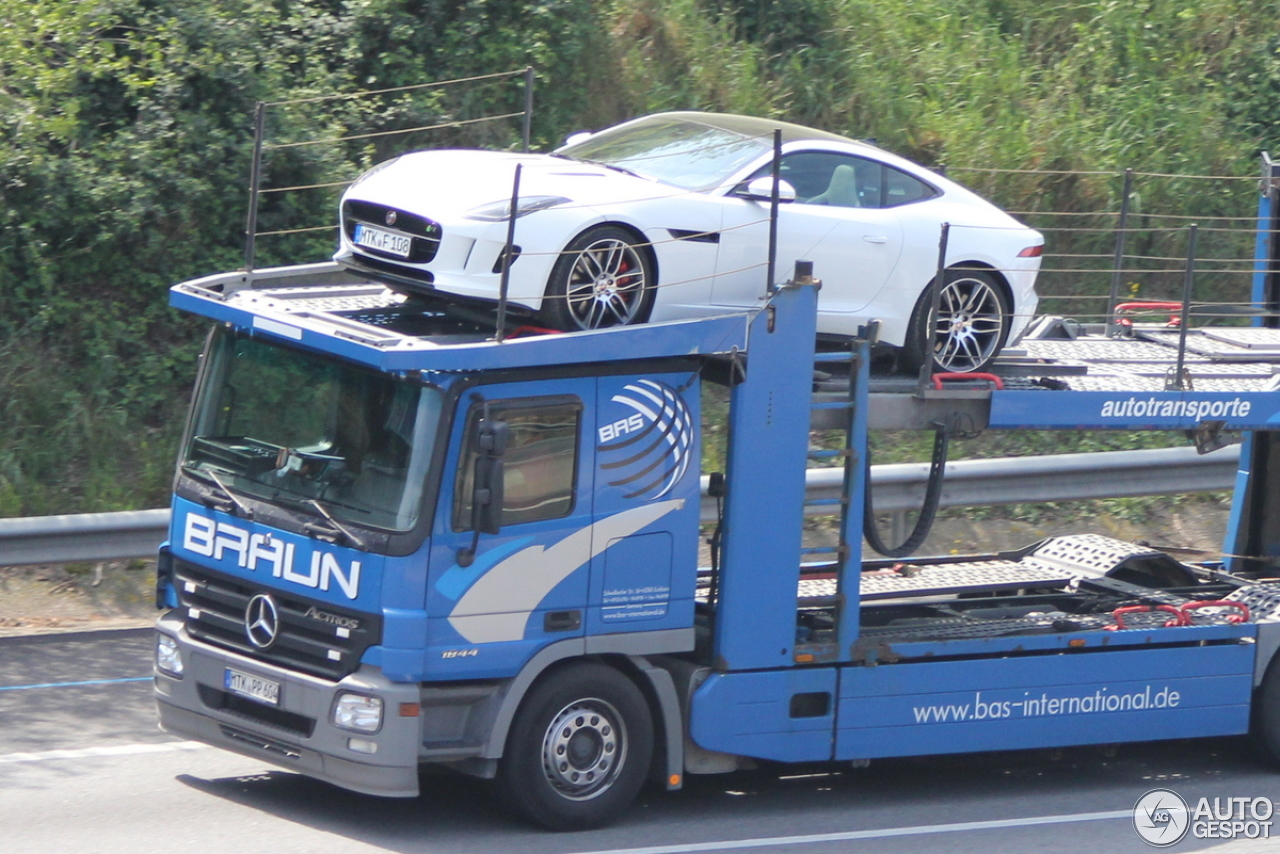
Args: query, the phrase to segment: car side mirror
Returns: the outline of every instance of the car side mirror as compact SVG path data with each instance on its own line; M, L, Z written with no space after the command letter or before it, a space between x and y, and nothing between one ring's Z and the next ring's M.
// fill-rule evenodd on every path
M571 146L582 142L594 135L588 131L579 131L569 135L564 141L563 146Z
M762 176L752 180L738 190L737 195L747 199L761 201L771 201L773 190L773 180L771 176ZM794 202L797 197L795 189L791 184L784 179L778 179L778 202Z

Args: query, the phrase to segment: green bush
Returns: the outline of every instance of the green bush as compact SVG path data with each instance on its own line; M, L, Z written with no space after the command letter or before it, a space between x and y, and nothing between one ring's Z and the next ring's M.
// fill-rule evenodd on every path
M534 145L548 147L570 132L665 108L724 110L784 118L862 137L949 172L1040 227L1056 224L1039 213L1113 211L1118 205L1119 171L1250 177L1258 150L1277 145L1280 69L1274 24L1280 3L1236 0L1050 3L1004 0L957 4L943 0L540 0L184 0L0 0L0 195L0 514L30 514L162 504L203 325L168 310L166 288L176 281L241 266L254 105L537 67ZM521 109L519 85L486 84L454 91L272 107L268 112L271 141L364 136L344 143L267 151L263 184L268 189L340 181L408 145L519 145L517 121L414 137L365 137L397 127ZM1142 177L1135 202L1141 216L1238 216L1253 192L1249 183ZM265 195L259 211L264 232L332 224L336 189ZM332 231L260 239L259 265L319 260L331 251ZM1102 217L1097 232L1049 233L1052 251L1107 255L1112 238ZM1105 280L1084 274L1052 280L1052 291L1067 296L1105 293ZM1176 254L1181 232L1153 233L1133 253ZM1206 276L1201 292L1226 293L1237 285ZM1137 284L1144 297L1169 284L1157 278ZM1249 250L1238 242L1215 251L1227 258Z

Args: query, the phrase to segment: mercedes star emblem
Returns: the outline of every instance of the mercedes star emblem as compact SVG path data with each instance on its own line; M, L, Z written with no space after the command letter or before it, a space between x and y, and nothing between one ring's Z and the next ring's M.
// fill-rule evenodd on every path
M272 597L266 594L257 594L250 599L245 611L245 630L248 640L258 649L266 649L272 645L277 637L279 629L279 618L277 606Z

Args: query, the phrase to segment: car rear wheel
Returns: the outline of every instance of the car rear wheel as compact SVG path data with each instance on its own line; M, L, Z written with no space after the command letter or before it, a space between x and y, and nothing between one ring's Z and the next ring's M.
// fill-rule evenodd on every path
M947 271L939 297L938 315L931 328L928 319L931 308L931 290L926 288L918 301L911 318L903 354L906 367L915 372L931 357L933 372L973 372L985 370L1002 349L1009 334L1010 308L1003 286L990 273L980 270L954 269Z
M543 315L548 325L562 330L573 331L643 323L647 319L653 303L656 284L653 265L646 248L630 233L615 226L602 226L586 231L570 242L553 267L544 298Z

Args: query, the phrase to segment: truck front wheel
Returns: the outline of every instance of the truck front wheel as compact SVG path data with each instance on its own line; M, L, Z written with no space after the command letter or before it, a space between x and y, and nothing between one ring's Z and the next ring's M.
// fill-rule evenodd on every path
M570 665L554 672L533 688L523 702L510 731L497 779L498 791L510 807L524 818L554 830L574 830L598 827L614 819L635 798L647 774L653 752L653 723L647 701L633 682L617 670L599 663Z

